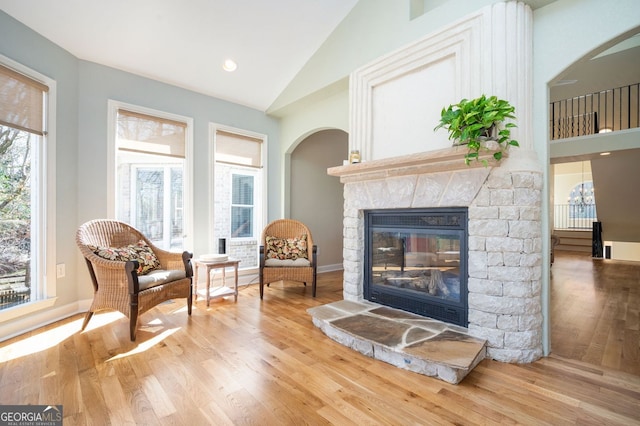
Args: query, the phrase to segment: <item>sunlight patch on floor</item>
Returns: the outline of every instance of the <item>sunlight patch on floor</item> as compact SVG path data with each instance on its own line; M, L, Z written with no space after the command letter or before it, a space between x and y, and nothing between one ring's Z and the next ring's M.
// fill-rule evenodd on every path
M8 345L0 348L0 362L5 362L52 348L80 331L84 318L83 317L76 320L63 324ZM107 312L94 315L85 331L87 331L98 328L124 317L122 313L116 312Z
M166 330L160 334L146 341L141 343L132 350L115 356L108 359L107 362L113 361L119 359L129 356L141 353L151 348L165 339L180 329L180 327Z

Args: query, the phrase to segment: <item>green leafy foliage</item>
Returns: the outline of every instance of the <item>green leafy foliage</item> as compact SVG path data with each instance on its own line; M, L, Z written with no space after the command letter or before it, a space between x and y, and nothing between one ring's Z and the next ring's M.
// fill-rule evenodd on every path
M482 95L478 98L470 100L462 99L459 103L450 105L442 109L440 122L434 129L434 131L444 127L449 133L449 139L454 141L454 145L467 145L468 151L465 155L465 162L467 166L472 161L480 161L480 149L485 149L483 142L494 139L498 144L498 149L493 153L493 157L497 162L502 159L504 151L510 146L520 146L516 140L511 139L511 128L516 127L515 123L504 121L508 119L516 120L515 109L508 101L499 99L495 96ZM484 166L488 164L486 160L482 160ZM502 125L503 127L497 132L497 128Z
M0 125L0 278L8 275L25 274L30 257L30 249L31 239L30 235L31 199L31 144L30 135L26 132ZM0 309L11 305L0 303ZM0 284L0 290L8 286ZM29 281L25 281L27 287Z
M30 218L30 205L31 149L30 135L28 133L0 125L0 220L22 220Z

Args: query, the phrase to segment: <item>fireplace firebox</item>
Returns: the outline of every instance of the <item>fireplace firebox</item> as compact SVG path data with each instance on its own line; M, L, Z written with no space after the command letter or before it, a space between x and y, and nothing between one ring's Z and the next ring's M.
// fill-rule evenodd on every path
M468 327L467 312L467 227L468 221L467 208L433 208L429 209L393 209L364 211L365 235L365 253L364 296L367 300L464 327Z

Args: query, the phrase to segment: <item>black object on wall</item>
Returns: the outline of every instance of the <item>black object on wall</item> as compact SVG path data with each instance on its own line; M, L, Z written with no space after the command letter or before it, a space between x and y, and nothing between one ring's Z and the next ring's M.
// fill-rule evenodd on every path
M226 239L224 238L220 238L218 244L218 253L221 254L226 254Z
M593 222L592 245L592 257L597 258L603 258L603 252L602 229L602 222Z

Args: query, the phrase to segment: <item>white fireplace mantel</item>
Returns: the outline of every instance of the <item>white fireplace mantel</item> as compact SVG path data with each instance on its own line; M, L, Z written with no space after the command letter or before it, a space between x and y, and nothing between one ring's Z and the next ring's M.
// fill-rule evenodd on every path
M467 166L464 157L467 152L466 146L461 145L448 148L389 158L381 159L329 168L327 172L332 176L340 177L342 183L355 182L369 180L382 179L390 177L422 174L448 171L465 170L481 167L488 167L497 165L491 151L480 151L479 161L471 161ZM507 151L503 155L503 160L508 157ZM482 162L487 161L487 166Z

